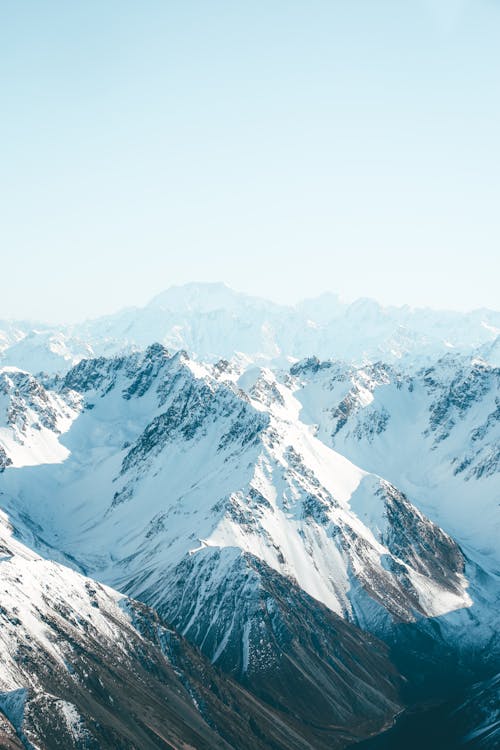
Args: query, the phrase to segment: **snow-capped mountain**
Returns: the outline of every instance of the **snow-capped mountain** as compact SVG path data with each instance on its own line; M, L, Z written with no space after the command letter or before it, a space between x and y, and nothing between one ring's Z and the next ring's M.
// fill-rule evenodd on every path
M28 518L46 544L57 549L89 574L155 607L203 649L214 662L227 663L225 649L232 649L232 635L251 653L252 639L261 639L264 627L259 618L260 574L252 561L257 559L341 616L379 635L387 634L396 623L440 618L441 627L465 647L469 642L470 622L481 620L481 638L486 642L495 636L495 621L485 613L498 593L495 579L480 571L488 586L478 586L477 559L465 556L452 537L424 516L393 482L359 468L320 440L300 417L302 405L294 393L300 368L296 366L283 384L269 369L239 377L227 362L204 367L181 352L171 357L161 345L154 345L141 354L85 361L43 389L49 403L59 398L65 416L73 409L57 439L60 449L49 462L16 470L14 465L3 475L4 506L15 519ZM248 618L237 623L222 616L223 588L242 577L249 585L229 591L232 602L250 599ZM185 609L179 609L179 579L185 587Z
M398 678L382 646L324 610L330 649L335 643L335 657L314 643L304 650L317 678L322 677L322 688L295 705L293 716L283 712L276 699L280 685L268 685L263 701L221 674L152 610L64 566L40 557L13 537L11 524L0 514L0 561L2 580L0 595L0 747L5 748L50 748L110 750L194 747L198 748L308 750L345 746L349 738L355 739L382 729L400 709L397 697ZM304 714L304 707L315 711L315 725Z
M223 284L188 284L181 287L172 287L141 308L131 308L78 325L54 327L29 326L10 323L0 324L0 338L3 363L33 372L63 372L91 353L107 356L130 351L158 342L173 350L184 349L200 360L214 362L222 358L264 364L283 364L312 355L362 364L380 359L386 362L418 362L424 364L447 352L470 352L481 346L486 350L500 333L500 313L488 310L476 310L468 313L382 306L373 300L363 298L347 305L334 295L326 295L291 306L280 305L258 298L235 292Z

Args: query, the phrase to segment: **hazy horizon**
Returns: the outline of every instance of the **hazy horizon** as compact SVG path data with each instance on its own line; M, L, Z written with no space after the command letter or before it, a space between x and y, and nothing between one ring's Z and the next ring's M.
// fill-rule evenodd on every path
M158 2L59 3L30 1L5 5L0 32L3 113L0 128L2 137L0 317L74 321L102 315L128 305L142 305L163 289L195 278L207 283L222 279L238 290L289 304L333 288L346 298L371 297L387 304L463 310L499 306L500 248L499 178L500 84L500 6L487 0L378 0L247 3Z
M333 290L326 290L316 295L303 297L291 302L280 302L268 296L243 292L234 288L221 280L212 282L204 282L194 281L178 284L174 284L153 294L141 304L127 304L100 314L71 319L46 319L27 316L0 316L0 320L15 322L24 322L51 327L75 325L103 317L110 316L127 310L142 309L159 296L174 289L182 289L188 287L224 287L237 295L241 295L257 299L285 308L293 308L307 302L330 296L337 299L340 304L347 306L365 300L373 301L385 309L396 308L400 309L406 307L412 310L428 310L446 313L451 312L466 314L483 309L500 313L500 309L493 307L484 306L466 309L437 307L431 305L387 304L373 296L364 296L349 298Z

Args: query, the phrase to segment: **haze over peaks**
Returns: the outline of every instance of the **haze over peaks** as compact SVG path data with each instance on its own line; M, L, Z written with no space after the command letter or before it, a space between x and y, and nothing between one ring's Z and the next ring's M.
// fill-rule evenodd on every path
M145 307L130 307L109 315L74 325L47 326L25 322L0 321L0 363L34 372L61 372L86 357L112 355L146 347L157 341L173 351L183 349L196 358L208 361L237 358L241 362L280 365L312 355L325 359L339 359L358 364L380 360L414 365L428 362L447 353L481 357L492 363L498 358L497 338L500 331L500 313L484 309L467 313L403 307L384 307L374 300L365 297L348 304L337 295L329 293L288 306L238 292L221 283L202 284L193 283L170 288L155 297Z

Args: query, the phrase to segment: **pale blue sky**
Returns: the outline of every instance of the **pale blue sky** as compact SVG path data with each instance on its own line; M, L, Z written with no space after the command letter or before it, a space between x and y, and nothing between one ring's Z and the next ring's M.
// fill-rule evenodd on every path
M238 289L288 302L330 289L351 298L367 294L386 302L465 308L499 305L500 239L500 0L209 0L73 0L3 0L0 10L1 119L0 317L29 317L66 321L108 312L129 304L141 304L171 283L221 280Z

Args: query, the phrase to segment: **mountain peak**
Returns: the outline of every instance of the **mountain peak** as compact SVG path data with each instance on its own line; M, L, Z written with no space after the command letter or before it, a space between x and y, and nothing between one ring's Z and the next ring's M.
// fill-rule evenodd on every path
M147 307L174 311L178 313L197 312L197 313L210 312L221 309L229 310L250 304L255 305L273 305L263 300L238 292L221 282L209 282L199 283L194 282L185 284L172 286L154 297Z

